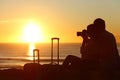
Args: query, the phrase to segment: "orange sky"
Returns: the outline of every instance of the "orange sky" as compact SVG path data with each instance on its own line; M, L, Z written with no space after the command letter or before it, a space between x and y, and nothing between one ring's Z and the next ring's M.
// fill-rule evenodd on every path
M39 38L44 38L37 42L50 42L51 39L49 38L54 37L59 37L61 42L81 42L82 39L81 38L76 36L76 32L78 31L82 31L82 29L86 29L86 26L89 24L93 23L94 19L98 18L98 17L102 18L106 21L107 29L108 30L114 34L116 36L117 42L120 42L120 21L119 23L120 19L120 1L118 0L0 0L0 42L24 42L26 41L22 38L25 34L24 32L27 26L30 22L28 21L32 20L34 24L36 24L39 28L41 32L40 31L40 36L45 36Z

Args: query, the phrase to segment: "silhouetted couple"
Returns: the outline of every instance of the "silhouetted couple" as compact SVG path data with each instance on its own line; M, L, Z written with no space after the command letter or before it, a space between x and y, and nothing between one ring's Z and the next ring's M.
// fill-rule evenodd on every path
M66 67L72 66L77 68L83 68L83 67L87 69L90 68L88 69L94 70L96 68L100 69L103 77L104 77L105 80L112 80L116 78L115 72L118 70L119 66L118 67L119 63L119 55L118 53L116 41L114 35L106 30L105 27L106 27L105 25L105 21L103 19L99 18L98 18L93 22L94 23L87 26L87 30L83 30L82 33L81 37L83 38L82 46L81 47L80 52L82 55L82 57L80 58L76 56L70 55L68 55L63 63L63 66Z

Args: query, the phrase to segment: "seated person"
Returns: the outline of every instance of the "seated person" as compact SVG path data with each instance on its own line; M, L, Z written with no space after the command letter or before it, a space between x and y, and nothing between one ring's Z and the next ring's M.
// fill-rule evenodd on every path
M79 68L85 65L88 65L86 63L93 65L94 64L98 63L98 53L97 55L98 51L97 48L96 39L94 31L94 26L95 25L91 24L87 26L87 31L85 30L83 30L81 35L80 35L83 39L82 45L80 51L81 49L80 53L81 51L82 57L80 58L76 56L70 55L68 55L63 63L64 68L65 67L68 67L70 65L74 67L78 67Z

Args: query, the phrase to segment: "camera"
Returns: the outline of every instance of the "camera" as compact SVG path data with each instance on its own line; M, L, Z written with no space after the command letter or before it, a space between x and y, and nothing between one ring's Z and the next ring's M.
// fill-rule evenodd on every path
M77 32L77 36L80 36L84 33L81 32Z
M82 32L77 32L77 36L83 36L87 34L87 30L83 30Z

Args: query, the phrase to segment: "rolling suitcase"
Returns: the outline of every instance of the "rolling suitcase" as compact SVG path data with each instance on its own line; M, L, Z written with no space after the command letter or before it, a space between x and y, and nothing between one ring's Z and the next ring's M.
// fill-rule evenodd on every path
M50 64L44 64L41 66L41 78L42 80L59 80L60 70L61 70L61 65L59 65L59 38L54 37L54 38L51 38L51 59L50 59ZM57 40L57 43L55 48L54 41ZM54 52L55 50L58 50L56 51L56 56ZM56 48L56 49L55 49ZM56 58L56 59L55 59ZM47 77L46 77L47 76Z

